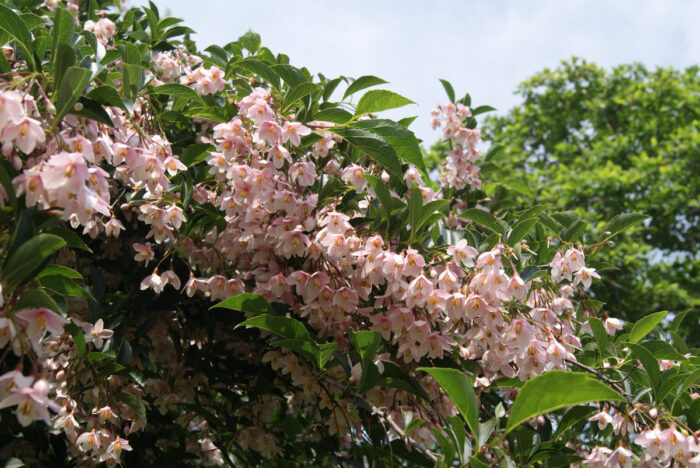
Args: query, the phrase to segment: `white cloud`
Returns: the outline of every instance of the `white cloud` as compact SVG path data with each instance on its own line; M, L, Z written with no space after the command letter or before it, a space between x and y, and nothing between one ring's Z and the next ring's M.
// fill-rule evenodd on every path
M155 0L161 11L169 10L197 32L195 39L201 47L211 44L224 44L235 39L250 28L262 35L263 44L276 53L286 53L294 64L329 76L374 74L391 82L389 88L419 103L391 113L392 117L420 115L411 128L428 143L438 136L428 128L428 112L446 99L437 78L449 79L459 94L469 91L475 104L490 104L503 112L519 101L513 94L518 83L543 67L554 67L562 60L575 55L608 67L634 61L655 65L681 67L692 65L700 56L700 31L695 24L700 15L700 3L689 0L671 0L570 1L546 0L477 2L440 0L382 1L356 0L348 2L309 0L299 2L207 0L196 2L181 0Z

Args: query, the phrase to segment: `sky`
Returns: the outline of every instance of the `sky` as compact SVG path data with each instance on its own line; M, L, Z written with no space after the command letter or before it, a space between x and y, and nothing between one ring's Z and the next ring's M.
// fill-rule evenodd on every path
M263 44L273 52L287 54L292 64L329 77L377 75L390 83L381 87L402 94L417 103L385 114L392 118L419 116L410 128L430 145L439 135L429 127L429 113L437 105L447 100L438 79L451 81L458 97L470 92L473 106L487 104L504 113L521 100L515 93L518 83L546 67L552 68L574 55L607 67L638 61L648 66L672 66L680 69L700 61L700 2L692 0L568 0L478 1L456 0L349 0L345 1L329 0L266 1L262 0L154 0L160 11L181 18L198 33L193 37L201 51L210 44L224 45L251 29L261 35Z

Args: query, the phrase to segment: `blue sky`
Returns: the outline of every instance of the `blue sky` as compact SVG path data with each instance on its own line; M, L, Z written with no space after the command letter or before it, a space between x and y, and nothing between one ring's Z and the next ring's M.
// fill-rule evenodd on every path
M649 66L670 66L681 68L697 63L700 58L700 2L688 0L646 1L642 0L492 1L424 0L384 1L380 0L324 1L311 0L291 1L231 0L154 0L161 11L185 19L185 24L197 31L195 39L201 49L211 44L224 45L251 29L261 34L263 44L276 53L282 52L290 56L292 64L333 77L341 75L356 77L367 74L376 75L390 82L386 88L400 93L418 103L390 113L390 117L419 116L410 128L429 144L439 137L429 127L429 111L446 99L438 78L450 80L459 96L469 91L475 105L488 104L504 113L520 100L513 94L518 83L544 67L554 67L562 60L575 55L608 67L637 60Z

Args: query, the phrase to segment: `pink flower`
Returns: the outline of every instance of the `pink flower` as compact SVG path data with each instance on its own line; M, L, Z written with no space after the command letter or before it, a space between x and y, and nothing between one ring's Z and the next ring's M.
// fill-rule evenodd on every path
M63 327L66 322L66 320L58 314L46 308L29 308L21 310L15 314L15 318L19 319L26 327L26 331L27 335L33 343L37 344L46 330L50 331L53 335L61 335L63 332Z
M101 349L103 345L103 340L109 338L113 335L113 331L109 329L105 329L103 319L99 319L94 325L87 323L83 323L82 328L86 332L84 339L86 343L93 342L97 348L97 349Z
M574 279L574 284L582 283L586 288L590 288L592 282L592 278L596 278L600 279L600 275L596 272L594 268L581 267L577 272Z
M298 147L301 143L301 136L305 136L310 134L311 130L298 122L291 122L287 121L284 125L282 138L283 142L289 142L293 145Z
M19 123L24 115L22 108L22 96L16 91L9 91L5 92L0 92L0 132L9 124Z
M0 401L0 409L12 406L17 405L16 414L18 420L22 426L27 426L37 419L41 419L50 424L48 409L50 408L56 412L59 407L48 398L49 386L45 379L39 379L30 387L15 388L11 395Z
M120 231L125 229L123 225L119 220L115 218L111 218L105 225L105 234L108 236L112 236L118 239Z
M11 123L4 128L2 135L2 141L14 141L16 147L26 154L32 153L37 145L45 142L45 134L40 123L36 120L25 116L19 123Z
M137 261L146 261L146 266L148 265L149 261L153 259L155 254L151 248L150 243L143 244L135 243L133 245L134 250L138 253L133 257Z
M467 267L473 267L474 263L473 258L478 255L478 251L474 248L468 245L466 240L464 239L458 241L457 244L448 248L447 253L453 257L453 261L458 264L462 264Z
M614 318L607 318L604 323L605 329L610 336L615 335L616 331L622 330L623 326L623 322L621 320Z
M315 166L310 162L298 162L300 163L295 163L290 166L289 173L291 180L303 186L309 186L313 185L316 179L316 175Z

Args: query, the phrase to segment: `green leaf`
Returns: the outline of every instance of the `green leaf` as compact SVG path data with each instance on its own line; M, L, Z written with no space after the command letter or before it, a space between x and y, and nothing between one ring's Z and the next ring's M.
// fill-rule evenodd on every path
M86 359L89 364L93 364L100 361L107 360L112 360L116 359L114 355L100 352L91 352L87 354Z
M474 117L480 114L498 110L495 108L487 105L484 105L471 109L471 115Z
M607 345L608 341L608 335L604 325L602 321L595 317L589 317L588 321L590 325L594 337L598 345L598 347L601 357L608 354L606 350Z
M584 233L589 224L582 220L578 219L566 228L565 229L562 235L562 239L567 242L574 242Z
M154 88L151 92L151 94L160 95L168 95L183 98L192 101L197 101L202 103L203 101L200 95L193 89L187 86L177 83L167 83Z
M268 83L278 89L280 88L280 84L279 77L268 65L261 61L252 59L245 59L240 61L231 63L227 69L227 75L230 75L229 71L238 68L242 68L259 76Z
M100 86L90 91L87 95L87 97L101 105L116 107L126 110L126 108L119 94L115 88L108 86Z
M390 109L401 107L410 104L414 104L414 102L396 93L386 90L370 90L363 95L358 102L354 115L356 117L370 113L374 113Z
M52 254L66 245L65 241L57 236L49 234L40 234L24 242L11 256L4 267L0 276L0 281L6 285L9 290L13 289L17 286L21 285L32 279L30 275L46 261Z
M188 167L191 167L205 160L211 152L215 150L214 145L203 143L196 143L187 147L181 152L180 161Z
M533 218L525 218L520 220L513 228L508 237L508 244L513 246L520 242L529 232L533 227L540 220L534 216Z
M367 76L362 76L353 81L348 87L343 96L343 100L354 93L363 89L381 84L388 83L382 79L375 76L369 75L365 75Z
M244 327L253 327L261 329L283 337L289 339L295 339L307 341L311 340L311 336L303 324L295 319L279 316L263 314L251 318L237 325L235 328Z
M5 31L18 45L31 70L37 70L38 63L35 56L30 33L23 19L5 5L0 5L0 30Z
M83 250L89 253L94 253L76 233L68 229L60 227L55 227L43 231L44 233L49 234L60 237L66 242L66 246L71 248Z
M499 221L493 214L477 208L471 208L460 214L458 217L469 219L477 223L486 227L497 234L505 235L504 230Z
M348 188L342 181L342 180L336 177L331 177L333 178L328 179L322 187L319 193L317 205L319 209L326 205L328 203L334 198L346 192Z
M417 222L416 232L420 232L427 227L430 226L438 219L446 215L442 210L450 204L449 200L438 199L429 202L423 206L422 210ZM440 216L434 216L432 215L439 215Z
M311 340L299 339L287 339L284 338L280 339L275 339L270 342L270 345L282 347L289 349L305 356L314 363L320 366L320 351L317 344Z
M382 341L381 335L377 332L371 331L365 331L355 332L350 329L350 338L354 346L360 357L362 369L362 375L358 386L358 390L361 394L380 382L380 378L379 371L374 363L374 359L378 349Z
M272 314L273 310L263 296L251 293L244 293L226 299L214 305L209 309L220 308L231 309L253 314Z
M537 376L525 382L514 403L506 427L506 434L529 419L564 407L578 405L594 401L623 401L624 399L619 393L591 376L580 373L554 370Z
M546 276L548 272L547 269L540 269L535 266L527 266L520 274L521 279L525 282L527 282L540 277Z
M86 345L83 330L79 327L73 323L70 323L65 326L65 328L71 335L79 357L84 358L86 351Z
M82 108L79 110L72 109L69 113L75 115L83 117L106 124L110 127L114 127L114 125L111 118L104 108L95 101L94 101L84 96L79 98L78 102L81 104Z
M414 431L421 426L426 423L426 420L425 420L421 418L415 418L417 419L413 419L405 429L403 434L403 438L408 436Z
M413 240L423 208L423 200L422 193L416 183L412 183L409 204L408 206L409 210L409 221L411 228L411 232L408 240Z
M82 279L83 277L80 273L70 268L61 265L51 264L42 270L36 277L38 279L47 276L60 275L72 279Z
M66 70L59 84L55 101L56 112L56 116L52 125L55 127L67 113L71 111L90 81L91 74L90 70L74 66L70 66Z
M141 66L131 63L124 63L122 66L122 83L121 92L124 98L127 99L133 103L136 99L144 83L144 76L143 69Z
M383 181L378 177L370 175L362 175L368 182L374 191L383 208L386 215L388 222L392 209L392 198L390 193L384 181Z
M665 317L669 311L662 311L647 315L636 322L633 326L628 339L629 343L636 343L653 330Z
M308 82L302 82L290 90L286 95L284 99L283 112L285 112L291 108L295 104L300 100L309 95L312 94L320 93L321 89L315 84Z
M238 40L242 46L252 53L255 53L260 47L261 43L261 39L260 35L249 29L246 33L241 36Z
M349 128L331 128L330 131L340 136L350 144L369 157L379 163L391 173L400 178L403 176L400 162L396 153L392 146L388 143L386 139L367 129L347 127Z
M382 119L356 121L351 127L358 128L363 128L371 131L381 136L389 143L396 153L398 157L410 163L423 173L426 178L430 178L429 177L418 142L413 132L399 124L390 120Z
M40 284L44 287L52 290L62 295L81 297L89 298L89 294L71 279L59 274L59 275L42 276L39 280Z
M27 308L43 307L58 313L62 313L61 309L54 300L54 299L41 289L27 289L22 294L15 305L15 310L19 310Z
M465 420L471 432L475 437L478 433L478 405L472 383L464 373L456 369L446 368L430 368L423 367L416 369L426 372L432 376L445 391L454 403L462 416Z
M455 94L454 90L452 86L447 80L442 79L438 80L440 81L450 101L453 103L455 102Z
M287 64L277 64L270 67L274 72L280 76L289 88L293 88L303 82L307 81L306 76L297 68L291 65Z
M112 394L115 398L119 400L125 404L139 416L145 423L147 420L147 416L146 409L143 403L139 398L134 395L130 393L122 392L117 392Z
M638 344L630 343L629 346L635 358L639 360L644 368L650 380L652 387L654 390L658 389L660 374L660 369L657 358L646 348Z
M641 223L651 217L647 215L636 213L627 213L625 214L621 214L614 217L610 220L603 230L611 233L605 237L606 240L611 238L623 231L633 226Z
M353 118L352 114L345 110L341 108L335 107L330 107L332 108L325 109L313 115L312 120L315 121L321 121L330 122L338 124L344 124L348 122Z
M596 409L594 406L574 406L565 413L557 425L557 429L552 437L553 440L557 439L561 434L584 418Z

